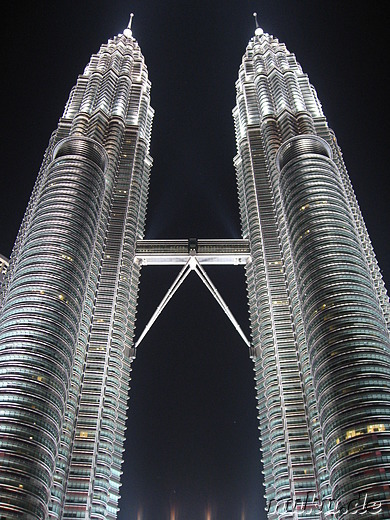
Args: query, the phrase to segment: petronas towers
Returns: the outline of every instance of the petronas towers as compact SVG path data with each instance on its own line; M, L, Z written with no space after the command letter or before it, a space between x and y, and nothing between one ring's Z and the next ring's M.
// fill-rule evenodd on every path
M246 341L255 368L265 492L269 520L311 519L390 518L390 372L389 301L374 254L333 130L329 128L315 91L293 55L276 38L257 27L243 58L236 87L238 100L233 112L237 143L236 168L242 231L241 240L143 240L151 159L149 151L153 113L150 103L150 84L144 59L129 27L100 47L76 82L56 130L52 134L14 249L2 291L0 322L0 519L116 519L118 508L131 364L137 350L133 342L140 268L151 263L184 265L159 312L191 270L196 271ZM245 264L252 336L249 343L204 270L203 264Z

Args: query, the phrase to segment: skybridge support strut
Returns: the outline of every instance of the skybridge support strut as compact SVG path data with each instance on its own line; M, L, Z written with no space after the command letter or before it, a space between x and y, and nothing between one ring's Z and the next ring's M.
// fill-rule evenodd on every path
M184 266L170 287L150 319L136 343L134 348L138 347L167 304L187 277L191 271L195 271L221 307L247 346L252 346L226 303L209 277L201 264L216 265L245 265L250 259L249 246L247 240L204 240L190 239L188 240L141 240L137 242L136 260L143 265L161 265L184 264Z

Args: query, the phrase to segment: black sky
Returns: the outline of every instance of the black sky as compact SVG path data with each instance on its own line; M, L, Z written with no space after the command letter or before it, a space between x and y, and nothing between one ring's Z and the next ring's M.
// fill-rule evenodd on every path
M293 0L251 1L243 0L189 1L111 0L49 2L41 0L29 3L9 2L2 9L3 28L1 159L2 171L0 186L0 252L9 255L51 132L55 129L72 86L99 45L125 28L130 11L134 12L133 32L142 47L152 83L152 105L156 111L151 150L153 161L146 238L239 238L239 220L232 160L235 150L231 110L235 103L234 85L242 55L253 32L252 11L257 10L262 28L278 37L295 54L316 89L331 127L335 130L385 278L390 276L390 244L388 238L388 172L386 156L389 146L387 2L378 1L359 9L356 2ZM173 505L183 520L203 520L208 504L219 520L241 520L241 511L246 510L245 520L262 520L260 459L251 363L245 346L200 281L193 274L170 303L140 347L133 369L120 520L166 520ZM175 276L177 269L150 267L143 270L138 311L138 334ZM240 267L212 268L208 272L244 328L248 330L244 276Z

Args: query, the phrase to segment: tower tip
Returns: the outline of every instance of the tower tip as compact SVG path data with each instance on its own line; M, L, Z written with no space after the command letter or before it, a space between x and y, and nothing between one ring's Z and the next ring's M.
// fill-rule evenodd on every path
M130 16L129 22L126 29L125 30L123 34L128 38L131 38L132 36L132 31L131 26L132 28L132 22L134 15L134 13L131 13Z
M259 27L257 15L257 12L255 12L254 11L253 16L255 20L255 35L260 36L263 34L263 30Z

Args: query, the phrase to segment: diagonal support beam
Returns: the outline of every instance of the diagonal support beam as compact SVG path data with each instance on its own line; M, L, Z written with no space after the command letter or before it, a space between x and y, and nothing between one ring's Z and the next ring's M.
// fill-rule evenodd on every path
M192 269L190 265L191 257L182 269L177 277L163 298L161 302L145 327L145 328L136 343L134 348L137 348L152 326L167 304L176 292L177 290L184 281Z
M229 308L201 265L195 256L191 256L163 298L161 302L145 327L145 328L135 344L135 348L138 347L152 326L167 304L187 277L191 271L195 271L198 276L209 290L230 320L234 327L238 332L245 343L248 347L252 346L246 337L240 326L234 317Z
M230 320L234 327L240 335L243 340L248 347L252 346L249 341L246 337L240 326L234 317L229 308L207 274L204 269L195 258L196 266L194 269L197 274L219 304L223 310Z

